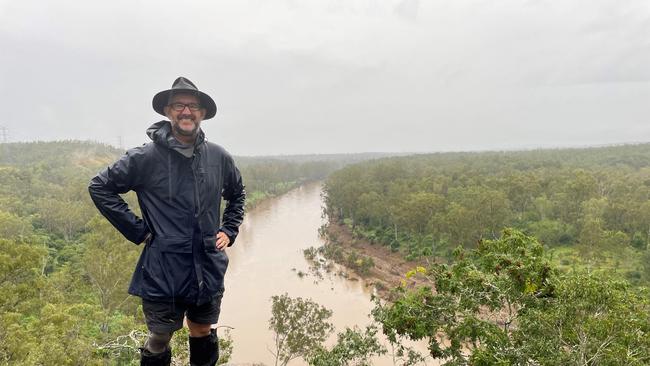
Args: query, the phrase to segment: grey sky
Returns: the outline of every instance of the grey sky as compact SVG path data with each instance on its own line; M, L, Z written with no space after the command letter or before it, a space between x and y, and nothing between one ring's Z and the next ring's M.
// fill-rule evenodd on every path
M216 100L219 110L216 117L202 124L209 138L237 155L386 151L405 152L502 149L650 141L650 2L646 0L491 0L434 0L228 1L0 1L0 95L3 109L0 124L9 128L10 140L92 139L117 145L119 135L126 148L146 141L145 128L161 118L151 108L151 97L181 75L189 78Z

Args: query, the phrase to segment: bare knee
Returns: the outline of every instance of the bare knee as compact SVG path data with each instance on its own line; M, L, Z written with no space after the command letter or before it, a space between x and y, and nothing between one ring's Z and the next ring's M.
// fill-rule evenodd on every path
M164 333L152 332L150 331L147 339L145 343L144 348L150 352L155 354L164 352L168 349L170 340L171 340L173 333Z
M189 333L190 337L204 337L210 335L211 324L203 324L192 322L191 320L187 319L188 329L189 327Z

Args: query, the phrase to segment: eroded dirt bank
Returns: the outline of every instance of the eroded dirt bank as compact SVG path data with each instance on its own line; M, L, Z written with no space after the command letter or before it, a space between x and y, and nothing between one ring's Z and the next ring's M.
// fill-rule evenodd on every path
M365 281L367 287L374 287L378 295L384 299L388 298L391 289L395 288L405 281L410 286L422 281L422 279L412 278L407 280L405 276L406 273L418 266L428 267L429 263L423 260L417 261L408 261L403 258L400 253L392 251L387 247L377 243L372 243L366 239L354 237L350 229L344 224L337 222L331 222L325 227L324 234L324 238L328 245L334 245L340 247L342 251L348 255L354 252L359 255L371 258L374 264L366 273L362 273L354 268L343 263L339 263L349 269L355 275L349 275L349 279L353 280L361 278Z

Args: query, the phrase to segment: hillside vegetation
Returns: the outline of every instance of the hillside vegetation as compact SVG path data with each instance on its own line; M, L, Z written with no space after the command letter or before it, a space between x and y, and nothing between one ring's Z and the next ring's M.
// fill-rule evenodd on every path
M139 299L128 295L126 291L141 247L126 241L98 212L92 203L87 191L88 182L97 172L118 158L123 152L109 146L88 142L66 141L60 142L16 143L0 145L0 365L136 365L138 357L137 347L141 346L145 331ZM266 197L277 195L310 180L322 179L332 170L343 165L343 161L306 161L296 162L262 158L248 158L239 163L248 195L248 206ZM137 212L137 200L132 192L124 197ZM176 354L183 358L184 337L180 334ZM225 337L221 345L225 355L232 345Z
M347 223L357 235L399 251L408 259L427 257L450 258L452 249L459 245L472 249L480 239L497 239L504 227L516 228L536 237L549 249L557 263L565 267L585 266L605 268L622 272L632 283L648 283L650 279L650 253L647 249L650 237L650 144L581 149L543 150L515 152L445 153L381 159L356 164L336 172L329 177L325 186L327 209L331 220Z
M434 358L444 365L650 365L650 300L647 286L650 281L650 251L648 246L650 223L650 144L601 148L504 152L434 154L382 159L355 164L333 173L325 183L326 210L332 225L352 232L354 241L387 246L407 259L429 264L413 268L390 293L388 302L378 301L372 314L399 357L399 365L417 365ZM428 354L418 354L408 347L408 341L426 342ZM333 235L341 230L325 230L332 246L347 245Z

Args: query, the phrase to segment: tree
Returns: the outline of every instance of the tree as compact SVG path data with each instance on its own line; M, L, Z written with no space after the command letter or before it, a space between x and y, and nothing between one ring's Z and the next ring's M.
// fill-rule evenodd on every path
M371 366L371 356L378 356L386 353L386 349L380 344L376 336L377 328L373 326L369 326L363 331L355 327L354 329L346 328L345 332L339 333L337 343L329 350L323 347L318 347L311 357L309 357L309 364L315 366Z
M42 198L38 203L38 214L36 222L43 228L49 232L59 235L66 240L70 240L76 234L82 230L94 212L91 206L81 201L68 201L52 198Z
M392 343L398 343L400 337L428 342L430 356L445 361L444 365L520 365L529 364L552 365L592 365L647 364L650 360L650 304L647 293L634 292L628 283L596 273L589 274L579 273L561 274L551 267L543 252L543 248L535 239L515 230L507 229L499 240L481 242L476 250L456 250L456 263L451 265L435 264L425 272L430 283L410 289L400 287L396 290L394 303L386 305L378 304L373 311L374 318L382 324L384 332Z
M93 339L96 331L97 319L99 310L96 306L84 304L46 304L36 316L21 318L20 314L12 313L3 314L0 318L0 364L17 365L71 366L76 365L102 365L102 360L92 357L95 350Z
M561 244L571 244L573 241L573 236L574 228L571 226L557 220L542 219L538 221L530 223L528 228L533 235L543 244L549 247L557 246Z
M544 220L549 218L552 214L553 210L553 202L546 197L546 195L543 195L536 198L533 203L535 210L535 212L540 220Z
M13 239L17 238L21 236L28 236L32 234L33 230L31 223L26 219L17 216L11 213L0 210L0 238L9 239Z
M585 169L577 169L572 173L575 175L566 182L565 189L566 199L563 212L565 221L574 224L578 222L582 204L594 196L597 191L597 182L592 173L584 170Z
M286 365L290 361L298 357L307 357L320 346L320 345L333 330L333 325L327 321L332 315L331 311L309 299L292 298L285 294L272 296L272 316L269 322L269 329L273 331L275 343L274 348L271 352L276 358L275 365Z
M647 291L634 291L626 281L610 277L601 273L578 273L570 273L553 281L555 286L555 296L544 306L533 307L519 320L519 328L514 336L516 345L520 353L542 365L647 365L650 361L650 303Z
M16 312L27 312L32 313L42 306L42 302L39 296L46 280L43 274L46 262L47 252L45 246L30 238L26 240L17 241L0 239L0 314L7 311Z
M96 215L87 226L91 230L83 238L86 246L82 261L85 276L88 278L107 320L116 310L121 310L126 313L136 314L138 302L126 292L131 275L141 249L126 240L105 220ZM107 321L102 324L102 331L107 331Z
M419 192L415 192L408 195L404 200L399 202L398 207L400 213L399 220L400 226L404 227L413 232L421 234L423 233L434 214L445 210L445 199L441 196L433 193Z
M643 224L641 228L640 228L645 235L646 239L645 247L647 248L650 244L650 201L647 201L642 204L638 210L638 215L641 220Z

